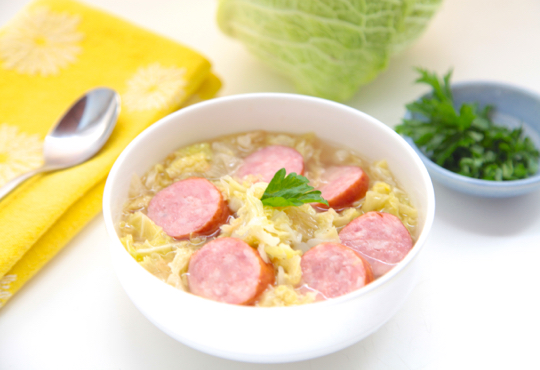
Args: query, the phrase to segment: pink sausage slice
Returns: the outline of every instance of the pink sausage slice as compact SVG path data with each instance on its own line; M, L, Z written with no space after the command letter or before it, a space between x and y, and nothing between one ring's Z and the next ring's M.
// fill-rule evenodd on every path
M189 238L190 234L197 235L208 235L216 231L221 224L225 223L229 215L229 209L220 192L211 182L203 178L190 178L176 182L158 192L150 202L148 208L148 217L164 230L168 235L177 239Z
M273 266L264 262L257 251L240 239L227 237L215 239L204 246L192 256L188 269L189 289L193 294L219 302L241 305L248 305L254 303L260 295L269 285L274 283L275 278Z
M389 213L377 212L368 212L354 220L344 227L339 234L341 242L359 253L370 263L375 278L378 278L390 270L405 257L414 244L410 234L399 218Z
M361 288L373 280L373 275L369 263L365 260L353 250L341 244L328 242L317 245L304 254L301 261L302 277L303 281L308 287L321 293L326 298L334 298L351 292Z
M275 145L263 148L251 154L244 159L244 162L238 170L237 175L240 179L250 175L260 176L261 180L268 183L271 181L276 172L282 168L286 169L287 174L291 173L304 174L304 163L302 155L299 152L292 148L284 146Z
M369 178L360 167L354 166L334 166L325 171L322 178L323 185L318 188L321 192L321 196L328 201L330 207L336 209L342 209L351 206L356 201L364 197L369 187ZM328 209L328 207L323 204L317 204L318 208Z

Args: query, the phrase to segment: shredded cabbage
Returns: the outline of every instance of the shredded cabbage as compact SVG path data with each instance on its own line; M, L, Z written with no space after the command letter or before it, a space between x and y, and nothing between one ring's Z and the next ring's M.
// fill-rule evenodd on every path
M281 243L277 246L272 246L264 245L264 252L277 269L277 285L294 285L299 284L302 276L300 264L302 251L292 249L289 245Z
M309 292L305 294L299 294L291 285L278 285L278 286L267 289L262 295L256 305L262 307L290 306L299 305L310 303L315 301L316 294L313 292Z
M209 170L213 156L212 150L209 143L199 143L181 149L169 155L163 163L158 163L142 178L141 182L144 187L152 193L156 193L176 181L195 176L203 176L203 173Z
M180 149L174 153L174 158L171 163L164 169L171 178L176 178L185 173L198 173L203 172L209 169L212 156L212 152L209 143L199 143L201 144L196 144Z
M128 252L139 261L143 261L144 257L153 254L165 254L177 248L178 242L169 236L157 225L143 213L138 211L128 215L125 221L120 223L120 229L123 231L124 235L120 240Z
M275 135L269 135L267 139L267 143L270 145L279 145L291 147L294 147L296 142L295 138L289 135L279 134Z
M174 252L170 252L163 255L155 253L148 255L144 256L139 263L144 268L153 275L165 282L167 282L170 275L171 271L169 264L173 260L174 256Z
M139 211L128 215L125 220L120 224L120 228L125 235L120 240L126 249L144 268L163 281L179 289L186 290L187 286L183 275L187 270L191 256L199 248L203 241L197 238L187 241L179 241L175 240L168 235L146 215Z
M140 177L133 173L128 196L128 200L124 207L124 212L132 212L141 210L147 208L149 203L151 200L153 195L150 193L143 182Z
M372 168L374 183L370 188L365 198L360 202L362 214L371 211L376 211L390 213L398 217L414 237L416 229L418 216L417 210L412 206L406 193L398 187L388 167L386 161L380 161L373 164ZM382 181L376 179L385 179Z
M126 224L129 224L132 229L131 233L136 241L154 240L159 238L172 239L163 232L162 228L157 225L146 215L139 211L129 215L126 220Z
M170 274L165 282L179 289L186 291L187 289L187 283L184 278L184 274L188 269L190 258L197 249L189 247L189 243L185 242L182 246L177 248L173 261L168 264L170 268Z
M222 142L214 142L212 145L213 157L210 169L203 175L207 178L216 180L225 175L229 174L239 167L242 162L238 152L232 143Z
M156 164L143 178L143 183L146 187L146 188L155 193L164 188L172 184L173 181L165 170L167 168L162 164Z
M399 198L399 194L388 184L384 182L376 182L372 188L367 193L362 208L362 212L376 211L390 213L398 217L408 229L411 234L414 235L413 231L417 222L417 210Z
M119 239L126 249L137 261L141 261L143 257L151 254L156 253L164 254L171 251L175 248L175 244L170 237L161 235L155 239L147 240L143 242L138 242L134 241L133 235L129 234Z

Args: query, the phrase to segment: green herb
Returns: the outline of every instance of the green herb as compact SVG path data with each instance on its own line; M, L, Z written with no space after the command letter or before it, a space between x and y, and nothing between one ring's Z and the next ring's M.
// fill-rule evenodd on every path
M494 124L491 119L494 106L479 107L477 103L463 103L458 112L454 107L450 84L451 72L446 73L441 81L435 74L422 69L417 69L421 76L415 82L430 85L433 89L432 93L406 106L412 117L405 120L395 128L398 133L410 137L419 148L432 160L439 165L453 172L470 177L487 180L514 180L526 178L537 172L540 153L531 140L523 135L522 128L511 129Z
M311 202L322 203L328 205L328 202L321 197L321 192L308 185L309 180L304 176L291 173L286 176L286 172L285 168L281 168L273 177L265 191L261 199L263 205L275 207L300 206L306 203L313 203Z

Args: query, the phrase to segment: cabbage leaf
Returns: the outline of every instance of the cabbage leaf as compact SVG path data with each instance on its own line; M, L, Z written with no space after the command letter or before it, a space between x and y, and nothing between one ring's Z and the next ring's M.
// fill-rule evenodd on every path
M298 0L220 0L217 15L218 24L223 32L242 41L251 52L284 75L292 79L298 91L302 93L339 101L347 100L363 85L374 79L386 67L391 56L405 48L420 35L435 12L442 0L318 0L314 1Z

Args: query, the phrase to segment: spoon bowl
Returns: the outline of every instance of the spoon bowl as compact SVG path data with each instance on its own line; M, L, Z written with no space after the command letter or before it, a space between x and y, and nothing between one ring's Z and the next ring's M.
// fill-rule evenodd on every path
M53 129L45 137L43 145L43 154L44 162L41 167L23 174L11 180L0 188L0 200L15 188L24 181L38 173L72 167L89 159L99 151L108 139L114 128L120 109L120 97L114 90L107 88L97 88L89 91L81 97L71 106Z

